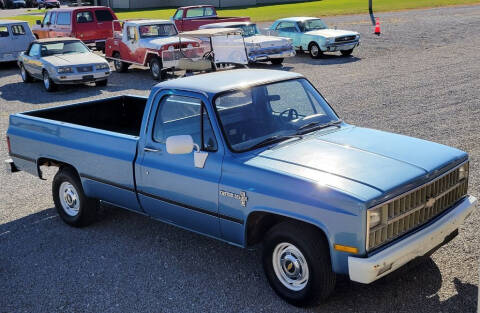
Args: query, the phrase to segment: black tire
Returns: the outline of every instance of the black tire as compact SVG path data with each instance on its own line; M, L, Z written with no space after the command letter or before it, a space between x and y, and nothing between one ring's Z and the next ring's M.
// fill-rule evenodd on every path
M21 75L22 79L24 83L31 83L33 81L33 77L30 74L25 68L23 64L20 65Z
M281 65L283 63L284 59L285 58L274 58L276 59L272 59L270 60L273 65Z
M163 67L162 62L159 58L158 58L155 57L150 60L149 65L150 71L152 76L154 80L161 80L165 78L165 74L163 69L161 68Z
M353 49L345 50L341 50L341 54L344 56L350 56L352 53L354 49L352 48Z
M321 58L323 55L323 53L320 48L318 44L314 42L313 42L309 44L309 51L311 58L316 59Z
M114 60L114 66L116 71L120 73L123 73L127 71L129 67L129 64L121 61ZM114 58L119 59L121 58L121 56L119 52L115 52L113 55Z
M55 91L57 86L49 76L49 74L47 70L43 70L43 75L42 73L43 79L43 83L44 87L47 92L51 92Z
M86 226L94 222L96 218L97 209L98 205L98 201L85 196L80 180L76 172L72 169L68 167L64 167L59 170L55 176L52 183L52 193L55 206L60 216L65 223L75 227L81 227ZM69 206L68 195L75 195L70 197L72 205L78 206L78 210L76 214L72 216L72 207ZM62 191L64 195L63 204L60 194ZM66 189L67 186L74 189Z
M104 80L96 81L95 84L97 87L103 87L107 86L108 82L108 79L106 79Z
M323 234L312 227L289 222L283 222L272 227L265 236L263 254L263 266L267 277L271 286L277 294L291 304L298 306L304 306L318 303L324 300L331 294L334 289L336 281L336 276L332 269L328 243ZM306 269L292 264L300 264L301 262L296 263L285 261L283 266L277 266L277 273L282 271L286 275L292 268L295 273L300 267L299 273L308 273L308 278L299 290L293 290L285 286L281 279L282 274L276 274L274 263L274 256L277 255L277 248L285 244L288 244L296 248L303 255L303 259L306 263ZM291 254L286 253L280 254L286 258L296 255L295 253Z

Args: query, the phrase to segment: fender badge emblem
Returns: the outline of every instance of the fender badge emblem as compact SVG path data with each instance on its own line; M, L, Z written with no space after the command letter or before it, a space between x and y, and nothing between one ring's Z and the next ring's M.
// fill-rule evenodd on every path
M220 190L219 193L223 196L233 198L240 201L240 202L243 207L247 207L246 206L248 199L246 192L243 191L239 194L222 190Z

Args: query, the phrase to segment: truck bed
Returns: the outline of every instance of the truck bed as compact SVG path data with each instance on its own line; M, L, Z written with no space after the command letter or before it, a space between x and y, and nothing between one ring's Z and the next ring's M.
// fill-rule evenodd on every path
M23 113L26 115L90 127L129 135L138 136L140 131L143 116L147 99L142 97L130 96L119 96L119 97L97 100L89 102L57 107L34 111Z

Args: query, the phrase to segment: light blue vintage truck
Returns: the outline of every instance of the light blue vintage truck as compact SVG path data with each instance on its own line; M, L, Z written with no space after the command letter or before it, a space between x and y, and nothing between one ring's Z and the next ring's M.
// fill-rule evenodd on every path
M455 237L461 224L474 210L476 199L467 193L469 171L468 156L465 152L439 144L396 134L353 126L343 122L311 83L301 75L283 71L243 69L206 74L162 82L153 88L149 97L122 96L10 115L7 137L11 159L5 162L11 172L22 170L42 177L42 166L55 166L59 168L52 185L54 203L62 220L73 226L86 226L95 220L98 205L103 202L131 210L174 225L242 247L263 243L263 265L270 284L281 297L296 305L316 303L326 298L334 289L337 274L348 275L352 281L370 283L390 273L414 258L428 254Z

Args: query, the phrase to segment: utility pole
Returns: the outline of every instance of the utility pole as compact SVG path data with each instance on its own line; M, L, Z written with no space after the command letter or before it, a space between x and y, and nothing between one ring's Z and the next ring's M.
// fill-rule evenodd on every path
M374 0L369 0L369 14L371 19L372 25L375 25L375 18L373 14L373 10L372 1Z

